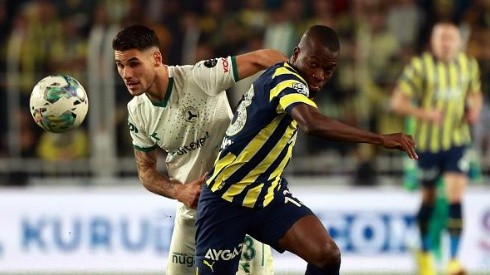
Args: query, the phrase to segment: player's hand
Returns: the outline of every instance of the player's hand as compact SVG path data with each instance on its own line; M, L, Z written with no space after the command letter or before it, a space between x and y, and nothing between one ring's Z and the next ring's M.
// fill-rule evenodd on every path
M179 187L177 200L183 203L188 207L194 209L196 209L200 193L201 186L206 180L206 175L208 174L204 174L204 175L197 179L191 182L184 184L180 186Z
M425 119L432 123L436 125L440 125L442 122L444 117L444 113L440 110L434 109L430 109L425 112Z
M412 137L408 135L401 133L392 133L394 134L383 135L383 146L388 149L397 149L406 152L410 159L418 159L418 155L417 155L415 150L416 144Z
M470 124L473 124L477 122L479 118L479 112L478 112L473 109L468 109L465 113L465 117L466 121Z

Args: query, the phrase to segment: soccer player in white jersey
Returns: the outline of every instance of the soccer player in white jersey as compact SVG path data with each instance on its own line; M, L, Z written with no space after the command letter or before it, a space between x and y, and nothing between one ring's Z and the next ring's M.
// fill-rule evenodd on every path
M158 48L159 42L154 31L142 25L133 25L125 28L116 35L113 41L117 69L133 99L128 104L128 124L133 143L139 178L146 189L161 196L178 200L178 205L167 264L167 274L195 274L194 260L195 250L195 210L205 173L211 169L218 153L223 136L232 118L232 114L225 91L237 81L252 75L276 63L288 60L283 54L275 50L264 49L240 55L212 59L185 66L168 66L163 63L162 54ZM238 274L272 274L273 270L271 249L247 236L244 241L244 248ZM162 148L166 158L167 175L157 171L157 147Z

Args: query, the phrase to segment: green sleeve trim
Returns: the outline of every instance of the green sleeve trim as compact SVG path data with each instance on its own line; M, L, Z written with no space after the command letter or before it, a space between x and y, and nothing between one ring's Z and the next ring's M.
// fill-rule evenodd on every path
M234 81L237 82L240 80L239 77L237 65L236 58L235 56L231 56L231 57L233 72Z
M138 147L140 146L133 145L134 148L140 151L147 152L149 152L155 150L157 147L157 145L155 145L151 147L146 148L144 147Z

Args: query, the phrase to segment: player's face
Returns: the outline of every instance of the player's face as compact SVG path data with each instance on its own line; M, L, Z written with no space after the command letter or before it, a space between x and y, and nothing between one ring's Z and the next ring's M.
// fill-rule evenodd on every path
M150 88L153 86L156 75L156 62L153 51L151 49L143 51L135 49L131 49L126 51L115 51L115 60L118 72L122 78L130 94L134 96L149 92Z
M435 25L431 38L431 47L434 55L439 59L445 61L451 61L456 55L459 50L460 44L460 36L458 28L456 26L448 24L441 24L436 26Z
M316 95L332 76L336 68L339 55L339 52L332 52L327 48L323 46L317 45L314 42L301 48L295 48L293 54L292 63L299 72L303 78L307 81L310 92L310 97L314 97Z

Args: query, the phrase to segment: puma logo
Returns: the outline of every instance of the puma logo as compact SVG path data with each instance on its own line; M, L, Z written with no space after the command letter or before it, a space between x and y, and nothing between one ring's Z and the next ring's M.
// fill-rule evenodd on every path
M211 270L213 273L214 271L213 266L215 263L214 261L211 265L207 260L203 260L203 263L208 266Z

